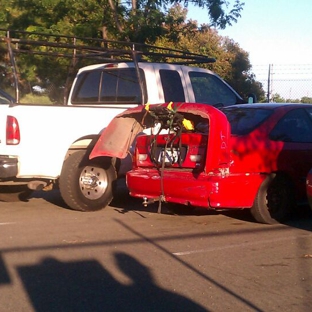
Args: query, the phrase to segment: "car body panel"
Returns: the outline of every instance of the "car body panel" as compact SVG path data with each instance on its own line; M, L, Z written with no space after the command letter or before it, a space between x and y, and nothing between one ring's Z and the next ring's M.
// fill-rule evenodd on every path
M99 139L95 145L90 155L90 159L101 156L105 156L122 158L126 157L130 147L138 134L144 130L153 126L154 120L147 118L146 117L148 113L144 107L137 107L128 110L116 116L102 133ZM218 147L217 150L210 154L211 157L207 157L207 162L206 166L210 168L220 163L228 164L230 160L229 155L229 147L227 144L230 134L230 126L224 114L217 109L209 105L193 103L174 103L180 113L184 113L191 115L199 116L210 121L211 140L209 144ZM152 105L149 107L152 110L158 107L167 107L169 103ZM212 151L212 149L207 150Z
M133 170L127 173L127 183L129 190L131 196L142 198L144 197L155 200L164 200L168 202L173 202L182 204L216 209L221 208L249 208L252 204L259 187L267 175L259 174L250 175L238 174L230 174L226 176L222 176L222 174L209 174L202 173L196 176L191 172L171 172L167 170L164 172L162 177L156 169L141 169L139 170ZM244 190L244 192L238 191L238 185L240 190ZM163 179L163 186L160 180Z
M144 135L137 138L133 169L127 173L127 185L132 196L211 208L250 208L262 183L269 175L281 172L289 177L293 183L298 199L303 198L305 193L304 181L308 171L312 164L312 142L293 142L271 139L270 135L277 125L288 113L297 108L312 109L312 107L299 104L268 104L236 105L235 109L251 109L264 108L274 112L248 133L243 135L236 135L231 132L231 128L226 115L226 109L233 109L229 106L222 112L215 108L205 104L176 103L177 111L186 118L195 121L198 116L204 119L209 127L209 132L200 134L207 137L205 164L201 170L187 167L163 167L148 160L142 163L138 162L138 156L148 141ZM125 125L122 135L129 134L124 141L128 143L130 126L125 122L124 118L131 118L133 127L134 122L141 122L141 127L137 133L143 129L145 111L134 109L121 114L103 133L91 155L93 157L104 155L110 156L119 155L125 155L126 143L122 148L123 153L120 153L120 147L113 138L106 142L109 136L116 137L118 131ZM157 139L160 145L166 141L166 134L160 134ZM113 151L112 145L117 145L116 153L108 154L108 150ZM189 145L189 151L197 147ZM169 103L161 105L164 108Z

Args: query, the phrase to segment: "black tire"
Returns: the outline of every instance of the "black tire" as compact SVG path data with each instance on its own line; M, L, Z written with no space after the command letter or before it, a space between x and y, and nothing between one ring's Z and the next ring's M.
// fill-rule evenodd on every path
M33 192L33 190L31 190L27 187L28 186L24 184L22 185L6 185L0 186L0 201L5 202L14 202L27 201Z
M255 220L261 223L269 224L273 224L280 223L286 221L290 218L292 212L296 204L295 198L294 187L290 179L283 175L279 174L273 174L268 176L261 185L259 189L253 205L251 209L251 213Z
M113 188L117 177L115 169L110 160L105 161L97 160L88 160L88 152L82 151L78 151L67 158L64 162L59 182L59 186L62 198L71 209L81 211L95 211L103 209L108 205L109 205L113 198Z

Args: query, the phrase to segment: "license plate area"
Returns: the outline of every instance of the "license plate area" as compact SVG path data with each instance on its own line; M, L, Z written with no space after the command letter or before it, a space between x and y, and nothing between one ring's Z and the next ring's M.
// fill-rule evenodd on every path
M164 162L166 167L171 166L178 166L183 163L186 153L186 147L176 148L169 148L159 147L157 148L156 159L158 164L160 165Z

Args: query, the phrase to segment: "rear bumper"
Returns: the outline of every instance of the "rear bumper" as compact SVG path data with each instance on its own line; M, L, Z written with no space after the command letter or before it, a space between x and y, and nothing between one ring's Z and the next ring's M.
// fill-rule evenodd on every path
M252 174L248 175L242 174L234 174L224 177L220 175L208 175L202 173L196 176L191 172L171 171L165 171L163 175L163 179L161 179L160 174L157 170L143 170L133 170L127 173L127 184L131 196L150 199L159 199L160 196L164 196L165 201L191 205L214 209L243 208L250 208L253 204L257 191L267 175L257 174Z
M16 176L18 172L18 159L16 158L12 158L5 156L0 156L0 179L4 179L16 177Z

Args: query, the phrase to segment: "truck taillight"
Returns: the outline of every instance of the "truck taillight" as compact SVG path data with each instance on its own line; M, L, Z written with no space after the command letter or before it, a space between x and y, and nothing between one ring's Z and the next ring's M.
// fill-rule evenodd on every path
M16 145L20 143L20 131L18 122L16 118L12 116L7 116L6 131L6 144L9 145Z

